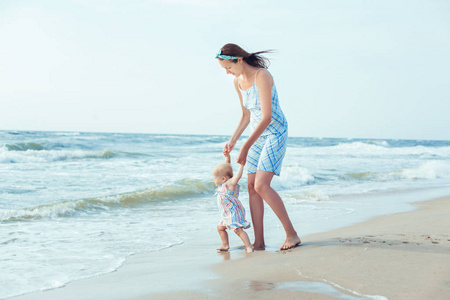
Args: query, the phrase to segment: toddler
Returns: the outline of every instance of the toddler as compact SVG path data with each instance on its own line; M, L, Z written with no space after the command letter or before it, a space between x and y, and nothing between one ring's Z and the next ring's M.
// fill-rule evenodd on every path
M219 210L222 217L217 227L220 236L223 244L216 250L225 251L229 250L229 241L226 229L234 229L234 231L241 239L245 245L247 254L253 252L253 247L246 232L242 229L250 228L250 223L245 220L245 210L238 198L239 194L239 186L238 182L242 176L244 166L240 165L237 174L233 177L233 170L230 161L230 155L226 153L226 162L218 165L214 168L213 174L215 183L218 187L216 191Z

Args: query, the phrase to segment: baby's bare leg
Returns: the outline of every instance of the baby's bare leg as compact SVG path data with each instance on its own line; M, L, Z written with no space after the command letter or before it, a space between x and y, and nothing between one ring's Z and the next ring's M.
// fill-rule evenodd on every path
M215 249L217 250L224 251L228 251L229 249L229 242L228 235L226 231L227 228L224 226L218 225L217 228L218 231L222 241L222 246L221 246Z
M246 248L246 252L249 253L253 252L254 249L252 244L250 242L249 238L247 234L242 228L239 228L234 230L235 232L241 239L244 243Z

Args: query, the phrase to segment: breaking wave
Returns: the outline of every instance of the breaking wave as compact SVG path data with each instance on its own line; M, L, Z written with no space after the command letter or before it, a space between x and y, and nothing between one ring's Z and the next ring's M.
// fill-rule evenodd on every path
M35 219L69 217L76 214L94 212L100 210L107 210L115 208L123 208L158 204L162 201L175 200L180 200L206 193L211 193L214 189L214 184L209 182L208 183L198 180L185 179L159 189L151 189L97 198L84 199L55 203L20 209L0 209L0 222L32 220Z
M285 166L282 170L279 178L274 177L273 186L277 189L292 189L299 188L305 185L315 184L316 178L311 174L309 170L303 167L297 166Z
M44 150L44 146L40 145L42 144L35 143L29 142L31 143L24 143L10 144L6 144L4 147L9 151L18 151L35 150L39 151L40 150Z

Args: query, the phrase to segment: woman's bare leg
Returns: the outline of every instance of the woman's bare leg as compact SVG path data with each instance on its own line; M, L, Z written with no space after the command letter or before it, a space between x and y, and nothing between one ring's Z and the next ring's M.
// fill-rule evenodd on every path
M254 179L254 187L256 192L264 199L275 213L281 222L285 230L286 234L286 240L280 248L282 250L290 249L300 244L301 241L296 232L292 224L285 207L283 202L281 198L276 191L272 189L270 185L273 178L274 174L273 172L269 172L263 171L258 170Z
M264 211L264 205L262 197L256 192L254 187L256 174L248 174L248 182L249 202L251 215L252 219L252 223L254 231L255 240L253 245L255 250L265 250L264 233L263 223Z
M227 228L224 226L218 225L217 228L218 231L222 241L222 245L220 247L216 248L216 250L225 251L229 250L229 243L228 234L226 231Z

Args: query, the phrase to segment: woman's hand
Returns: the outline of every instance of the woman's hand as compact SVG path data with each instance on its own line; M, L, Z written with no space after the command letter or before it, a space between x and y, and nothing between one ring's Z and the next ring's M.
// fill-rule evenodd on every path
M246 163L246 161L249 149L244 145L245 146L242 146L237 157L236 162L241 165L244 166Z

